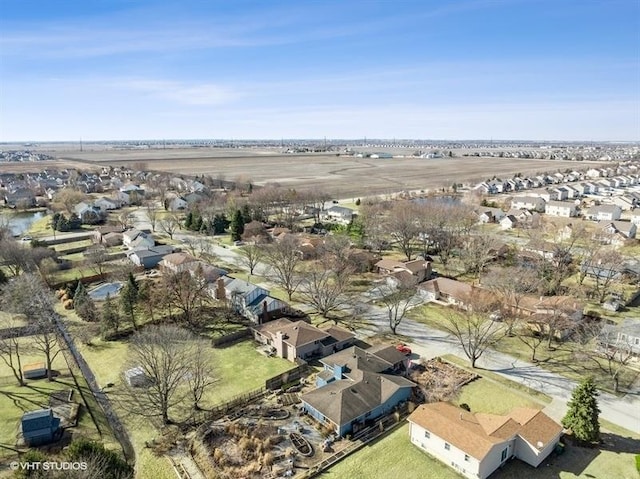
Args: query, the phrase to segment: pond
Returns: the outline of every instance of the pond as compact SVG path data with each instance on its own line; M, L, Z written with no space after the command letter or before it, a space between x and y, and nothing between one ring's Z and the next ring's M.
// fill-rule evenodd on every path
M2 211L0 214L0 224L7 224L13 236L19 236L25 233L35 221L45 216L46 212L42 211L32 212L13 212Z
M97 300L105 300L108 294L111 298L112 297L116 296L119 292L123 285L121 282L104 283L88 292L88 294L92 299Z

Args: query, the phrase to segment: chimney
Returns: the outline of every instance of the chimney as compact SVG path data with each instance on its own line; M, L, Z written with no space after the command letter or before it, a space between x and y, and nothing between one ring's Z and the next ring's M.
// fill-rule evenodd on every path
M221 277L217 279L216 286L216 294L215 292L216 299L220 300L224 300L226 297L225 287L223 278Z
M259 324L265 323L269 321L269 313L267 307L267 303L265 299L262 304L262 313L259 317L258 320Z

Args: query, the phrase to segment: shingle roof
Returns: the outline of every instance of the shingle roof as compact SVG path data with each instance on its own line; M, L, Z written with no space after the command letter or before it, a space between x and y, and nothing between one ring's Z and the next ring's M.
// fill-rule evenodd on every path
M449 403L439 402L419 406L409 417L408 420L424 428L468 454L479 460L483 459L495 444L499 444L517 435L540 451L562 431L562 427L541 411L530 408L515 408L507 416L479 413L471 413Z
M347 380L337 381L303 395L301 399L336 424L345 424L357 418L374 409L385 402L396 392L400 389L414 386L414 383L402 377L398 376L359 371L357 381Z

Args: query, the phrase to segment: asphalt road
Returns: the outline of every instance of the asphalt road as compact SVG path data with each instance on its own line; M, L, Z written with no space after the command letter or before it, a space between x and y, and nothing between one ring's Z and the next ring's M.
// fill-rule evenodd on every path
M511 356L494 351L487 351L477 362L477 366L493 372L550 396L554 401L545 409L555 420L560 420L566 410L566 406L576 382L554 373L550 372L535 364L522 361ZM398 328L397 333L412 339L408 346L422 358L428 359L446 354L453 354L463 359L467 359L459 344L446 333L405 318ZM640 434L640 387L636 388L621 398L602 392L599 398L601 417L619 426ZM369 304L369 309L364 315L372 327L358 332L360 337L366 337L381 332L389 332L387 313L381 308ZM226 263L245 269L235 247L225 247L214 244L212 253ZM254 272L263 277L269 277L269 266L261 262ZM180 232L174 237L183 239L202 238L201 236ZM369 303L370 298L362 296L362 303Z

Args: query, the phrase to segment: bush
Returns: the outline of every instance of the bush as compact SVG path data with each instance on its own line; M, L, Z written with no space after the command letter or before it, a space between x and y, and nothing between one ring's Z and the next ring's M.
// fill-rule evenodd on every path
M636 468L639 473L640 473L640 454L637 454L635 457Z
M465 410L470 412L471 411L470 407L467 403L463 403L459 405L459 407Z

